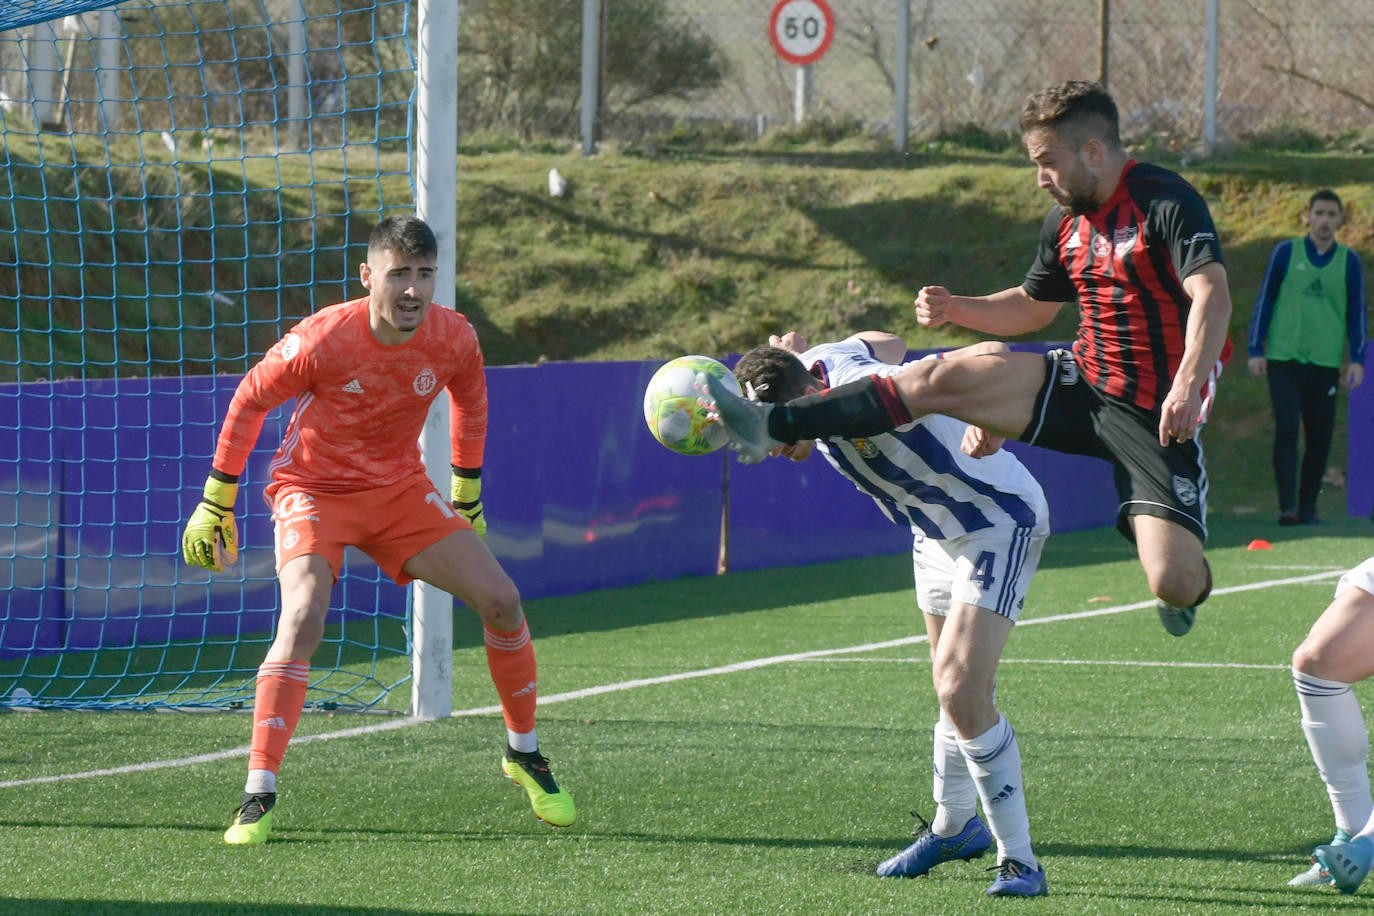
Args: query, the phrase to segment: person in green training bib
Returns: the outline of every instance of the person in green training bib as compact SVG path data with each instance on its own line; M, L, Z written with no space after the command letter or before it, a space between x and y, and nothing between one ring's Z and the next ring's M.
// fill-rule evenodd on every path
M1366 315L1361 264L1358 255L1334 238L1345 217L1342 203L1335 191L1324 189L1312 194L1306 211L1307 235L1278 243L1272 251L1249 328L1248 368L1255 377L1267 378L1275 424L1273 462L1280 510L1279 525L1317 524L1317 503L1332 438L1339 381L1349 390L1362 383L1366 338ZM1298 441L1301 428L1305 441L1300 472L1298 464ZM1347 338L1349 342L1349 359L1345 360Z

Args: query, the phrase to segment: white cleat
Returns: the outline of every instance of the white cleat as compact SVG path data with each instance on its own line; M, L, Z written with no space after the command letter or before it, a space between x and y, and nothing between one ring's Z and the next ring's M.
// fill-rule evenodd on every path
M775 405L747 399L734 394L711 375L703 372L696 375L694 386L699 396L699 401L715 417L730 440L731 448L737 450L741 463L758 463L764 460L772 450L784 444L770 437L768 433L768 418Z
M1309 869L1297 875L1286 883L1290 886L1298 886L1302 887L1313 886L1329 887L1329 882L1322 874L1322 865L1314 863Z

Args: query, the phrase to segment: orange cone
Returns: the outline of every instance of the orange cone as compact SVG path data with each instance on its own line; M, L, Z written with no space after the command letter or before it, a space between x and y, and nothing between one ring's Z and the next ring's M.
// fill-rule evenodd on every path
M1253 539L1247 546L1247 550L1268 550L1273 549L1273 545L1265 539Z

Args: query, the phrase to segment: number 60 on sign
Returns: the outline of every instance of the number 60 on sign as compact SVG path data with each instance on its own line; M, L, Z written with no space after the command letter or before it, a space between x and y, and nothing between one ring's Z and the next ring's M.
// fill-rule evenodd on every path
M830 45L835 29L834 14L824 0L781 0L773 8L770 18L769 35L774 48L783 59L798 66L810 64L822 57Z

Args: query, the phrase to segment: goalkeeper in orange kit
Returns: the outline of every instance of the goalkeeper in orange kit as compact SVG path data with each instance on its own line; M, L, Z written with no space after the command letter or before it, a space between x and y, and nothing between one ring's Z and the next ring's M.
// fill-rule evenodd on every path
M348 545L358 547L400 586L419 578L455 595L482 618L490 674L499 694L508 733L501 769L527 792L536 815L550 824L567 827L576 818L572 798L556 784L535 735L536 663L518 591L486 545L479 483L488 415L483 359L475 332L462 314L433 304L438 250L434 233L417 217L390 217L374 228L359 276L368 296L325 308L297 324L244 376L229 406L202 499L186 526L182 545L187 563L218 571L238 556L237 531L233 514L239 479L268 411L295 397L295 410L273 462L266 496L274 521L276 562L282 605L276 636L258 672L248 773L239 809L224 836L229 844L263 843L270 833L279 766L304 705L312 655L322 639L330 595ZM450 399L453 478L449 497L436 492L423 466L417 440L434 398L446 388Z

